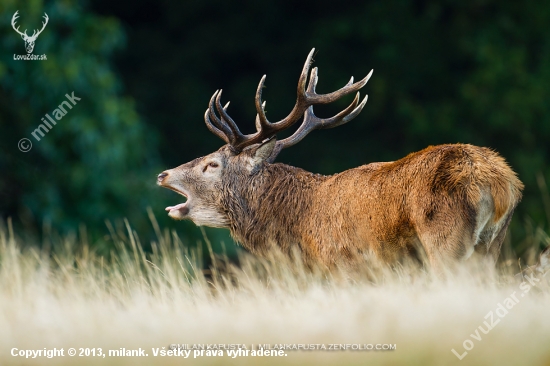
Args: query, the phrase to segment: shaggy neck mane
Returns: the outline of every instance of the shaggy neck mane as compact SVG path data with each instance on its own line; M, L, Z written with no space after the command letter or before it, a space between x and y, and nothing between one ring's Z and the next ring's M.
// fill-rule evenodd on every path
M311 173L298 168L278 163L276 164L266 164L255 174L248 178L246 182L232 182L237 189L237 194L227 197L226 205L229 209L227 213L230 217L231 225L230 229L232 236L248 250L254 253L262 252L275 244L286 253L294 243L299 245L300 236L297 228L310 214L312 195L317 188L328 176Z

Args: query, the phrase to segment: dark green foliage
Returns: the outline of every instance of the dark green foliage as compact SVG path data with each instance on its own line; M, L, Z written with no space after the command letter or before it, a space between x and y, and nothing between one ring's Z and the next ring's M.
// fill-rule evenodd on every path
M2 46L0 53L0 123L1 127L0 184L1 216L12 215L35 226L43 220L50 221L55 228L63 231L76 228L82 222L92 229L104 228L104 221L125 217L145 223L141 218L146 207L150 203L146 186L151 185L152 167L157 161L154 148L157 137L154 130L148 131L136 112L133 99L122 96L120 79L113 71L109 61L113 53L124 44L124 35L116 19L97 16L88 11L77 1L64 1L51 4L36 2L18 4L5 2L1 4ZM39 28L44 11L50 18L49 23L37 39L34 54L47 54L47 61L22 61L13 59L13 54L25 54L22 39L11 29L10 20L15 10L19 10L21 30ZM46 113L50 113L73 92L80 100L39 142L31 135ZM32 150L25 153L18 151L17 144L20 138L29 138L33 144Z

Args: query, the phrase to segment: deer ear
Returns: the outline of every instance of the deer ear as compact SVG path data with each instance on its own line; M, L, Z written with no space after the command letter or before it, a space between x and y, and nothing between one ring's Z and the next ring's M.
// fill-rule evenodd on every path
M276 145L276 139L272 137L271 139L258 145L258 146L253 148L251 152L251 159L250 164L252 169L259 165L268 159L271 155Z

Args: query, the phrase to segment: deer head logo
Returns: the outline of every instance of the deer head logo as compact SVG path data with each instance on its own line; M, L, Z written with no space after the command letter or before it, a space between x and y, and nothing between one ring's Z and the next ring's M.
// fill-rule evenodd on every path
M32 53L34 48L35 42L37 38L47 25L49 19L46 13L44 15L45 22L42 23L43 25L41 30L34 30L32 35L30 36L27 35L27 29L23 32L19 31L19 25L16 29L16 20L19 16L17 10L16 13L13 15L11 23L13 28L17 33L21 35L25 43L25 47L28 54Z

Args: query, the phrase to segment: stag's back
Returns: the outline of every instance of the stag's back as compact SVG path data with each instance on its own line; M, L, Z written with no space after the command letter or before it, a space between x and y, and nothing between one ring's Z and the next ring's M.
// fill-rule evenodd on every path
M389 262L404 253L413 253L422 249L431 261L440 262L447 259L466 259L474 252L489 254L495 261L514 209L521 198L522 184L503 158L489 149L469 145L455 144L430 147L394 162L368 164L330 177L320 187L309 225L318 226L325 225L327 229L318 231L325 234L306 241L316 248L321 241L325 253L320 253L322 257L340 256L349 252L368 250Z

